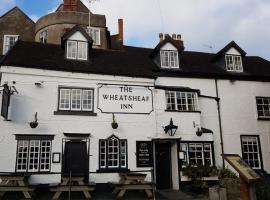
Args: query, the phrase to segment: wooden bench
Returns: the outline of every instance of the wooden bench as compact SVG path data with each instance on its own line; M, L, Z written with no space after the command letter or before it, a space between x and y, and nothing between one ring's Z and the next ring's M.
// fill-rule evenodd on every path
M22 192L25 198L27 199L31 199L30 191L31 192L32 192L36 189L28 185L27 180L28 176L20 175L14 175L10 174L12 175L1 175L0 178L2 182L0 184L0 196L2 197L7 192Z
M95 184L91 182L90 184L85 184L83 181L84 178L82 177L71 177L71 179L70 181L68 177L62 177L62 182L60 185L50 188L50 191L55 192L54 196L51 198L54 200L59 199L59 198L63 191L64 192L70 192L68 191L75 192L73 191L79 192L83 192L84 195L86 199L91 199L91 196L90 191L94 191L95 189Z
M113 194L116 194L118 199L123 197L124 196L126 191L129 190L144 190L148 198L153 198L153 192L154 184L150 182L146 182L142 183L132 183L128 184L122 183L124 184L118 183L109 183L113 186L114 186Z

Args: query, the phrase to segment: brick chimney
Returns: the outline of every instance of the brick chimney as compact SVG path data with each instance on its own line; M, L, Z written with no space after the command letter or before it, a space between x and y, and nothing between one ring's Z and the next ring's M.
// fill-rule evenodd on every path
M78 9L78 1L81 1L79 0L64 0L63 9L63 11L77 11Z
M124 38L124 37L123 33L124 35L123 27L123 19L119 18L121 19L118 19L118 39L123 42Z

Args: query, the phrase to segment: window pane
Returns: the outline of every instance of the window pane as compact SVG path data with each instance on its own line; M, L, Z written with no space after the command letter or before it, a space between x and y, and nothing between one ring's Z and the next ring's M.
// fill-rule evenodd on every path
M77 57L77 42L75 41L67 41L67 58L76 59Z
M259 169L261 168L260 157L259 146L258 137L254 136L243 136L242 139L242 156L244 161L250 165L250 167L254 168L255 169Z
M93 95L93 90L83 90L82 99L82 110L86 110L90 111L92 110L92 106L93 102L92 103Z
M173 67L173 68L175 67L179 67L178 58L178 52L176 51L169 51L163 50L161 51L160 52L160 57L161 63L161 67L170 67L168 68Z
M21 140L19 141L18 142L17 159L17 164L16 168L18 172L26 171L27 170L28 156L28 141L26 140Z
M96 45L100 45L100 30L99 28L87 27L87 29L86 29L88 34L90 35L93 40L93 44Z
M41 142L40 161L40 171L48 171L50 170L50 166L51 150L51 141L46 140L42 140Z
M78 42L78 59L85 60L87 60L87 42Z
M72 90L71 97L71 110L81 110L81 89L72 89L71 92Z
M29 152L28 167L28 171L35 172L39 170L39 161L40 145L40 141L38 140L30 140L29 148Z
M70 89L60 89L60 96L59 109L62 110L70 110Z
M270 117L270 98L268 97L257 97L256 99L257 105L258 118L259 117Z
M165 92L167 104L166 109L169 110L175 110L176 108L175 96L175 92L167 91Z

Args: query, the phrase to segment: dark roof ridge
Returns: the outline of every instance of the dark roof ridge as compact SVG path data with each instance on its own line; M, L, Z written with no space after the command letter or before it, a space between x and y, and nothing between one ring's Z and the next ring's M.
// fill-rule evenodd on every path
M27 17L28 20L34 24L36 23L24 12L17 6L14 6L14 7L5 13L1 16L0 17L1 18L5 17L7 15L11 12L16 9L20 12Z

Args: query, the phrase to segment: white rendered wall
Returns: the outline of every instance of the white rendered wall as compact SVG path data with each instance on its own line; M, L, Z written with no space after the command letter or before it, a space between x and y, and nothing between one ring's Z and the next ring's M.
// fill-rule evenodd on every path
M155 135L155 116L153 111L150 115L140 114L115 114L116 120L119 125L118 130L113 130L111 126L112 118L112 114L103 114L97 108L97 91L98 83L127 84L146 85L153 86L153 81L146 79L111 76L80 74L61 72L55 72L43 70L26 69L20 68L4 67L0 70L5 71L2 75L2 83L7 81L10 85L14 85L19 93L12 95L11 100L9 117L12 121L9 122L1 120L0 123L1 130L0 143L0 158L1 162L0 169L1 172L15 172L16 152L17 143L14 134L51 134L55 135L52 145L52 152L62 152L62 143L63 133L91 133L90 144L90 173L90 181L94 181L97 183L105 183L111 181L115 181L119 178L117 173L109 173L101 174L96 172L99 168L99 152L98 147L99 143L99 139L105 139L114 134L121 139L127 139L128 143L128 167L131 171L146 170L150 170L150 168L136 168L136 140L151 140L151 136ZM97 116L54 115L58 105L58 86L65 86L89 88L94 88L94 110L97 114ZM33 175L31 178L32 183L51 183L60 182L60 176L54 175ZM30 129L29 122L34 120L34 113L37 112L39 125L36 129ZM61 164L57 163L51 163L51 172L61 173ZM37 87L34 83L39 81L43 81L42 87ZM151 178L149 171L147 178L150 182ZM12 84L13 80L17 83ZM34 76L30 74L38 74Z

